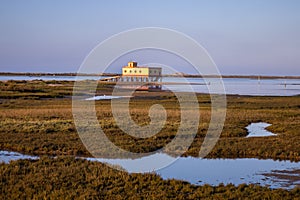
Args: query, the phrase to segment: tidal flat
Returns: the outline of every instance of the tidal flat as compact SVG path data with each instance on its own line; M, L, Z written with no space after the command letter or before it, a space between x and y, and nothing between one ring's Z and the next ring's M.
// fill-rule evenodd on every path
M0 149L14 151L32 155L43 156L39 161L15 161L8 164L1 164L1 187L4 195L17 190L18 197L28 194L28 197L37 198L41 196L68 197L69 190L76 191L81 195L91 198L101 194L113 197L131 197L135 194L139 194L145 197L159 198L163 194L155 191L165 191L165 197L191 198L200 197L240 198L244 197L261 198L263 194L268 198L299 198L300 192L298 188L291 191L276 190L254 185L228 186L194 186L185 182L172 180L166 181L155 175L147 174L130 174L109 169L103 165L74 159L75 156L91 156L82 143L77 133L72 114L72 99L73 81L51 81L35 80L33 81L0 81L0 124ZM206 158L253 158L283 160L300 161L300 96L278 97L249 96L227 95L227 115L221 136L216 145ZM111 109L111 100L103 100L95 102L98 120L107 137L119 147L132 152L142 153L154 151L169 143L176 135L180 122L180 108L177 98L170 92L136 92L130 100L130 111L131 117L137 124L144 125L149 123L149 108L155 104L160 104L165 108L168 115L166 123L162 130L154 136L149 138L136 138L126 134L118 127L113 117ZM198 94L200 120L196 137L188 150L183 156L197 157L202 143L207 131L211 115L211 105L210 96L206 94ZM260 137L246 138L248 125L257 122L264 122L273 124L266 129L278 135L275 137ZM66 182L59 182L61 177L57 173L57 178L47 183L50 171L64 174L65 179L73 177L76 170L80 170L80 166L87 170L75 176L75 182L59 189L52 186L64 184ZM111 95L113 84L99 83L97 90L97 95ZM96 176L88 170L93 168L93 170L107 170L108 176ZM45 183L45 188L38 189L38 185L33 184L36 178ZM93 176L93 178L84 180L88 183L81 184L83 177ZM5 175L8 170L14 182ZM92 179L99 180L94 188ZM155 184L170 185L163 187L156 187ZM132 186L137 189L136 193L132 192ZM118 175L118 184L113 181ZM64 166L69 165L74 171ZM87 187L87 190L81 190L82 187ZM58 159L50 158L58 155ZM40 167L45 170L37 171ZM107 154L111 153L108 149ZM27 181L26 185L23 178Z

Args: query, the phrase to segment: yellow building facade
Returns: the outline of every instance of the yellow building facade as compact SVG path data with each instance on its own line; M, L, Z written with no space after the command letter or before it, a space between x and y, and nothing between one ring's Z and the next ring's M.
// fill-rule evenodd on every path
M124 82L135 82L144 83L146 84L139 89L141 90L148 90L157 89L161 90L162 74L162 68L158 67L151 67L139 66L138 67L137 62L128 62L128 65L123 67L122 70L122 75L120 79Z
M138 67L137 62L129 62L128 65L123 67L122 70L122 76L140 76L157 77L161 77L162 73L162 69L159 67L147 67L139 66Z

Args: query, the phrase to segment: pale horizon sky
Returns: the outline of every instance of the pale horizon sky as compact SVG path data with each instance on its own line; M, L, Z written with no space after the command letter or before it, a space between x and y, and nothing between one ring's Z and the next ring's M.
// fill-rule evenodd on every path
M130 29L146 27L159 27L171 29L181 32L193 38L206 49L219 68L221 74L228 75L300 75L300 1L296 0L206 0L193 0L183 1L175 0L131 1L114 0L106 1L90 0L86 1L80 0L29 0L25 1L17 0L2 0L0 4L0 72L76 72L89 52L102 41L113 35ZM166 56L159 62L165 62L186 73L184 64ZM143 63L149 62L156 63L155 57L145 55L133 59ZM126 64L129 58L125 56L117 61L118 65ZM118 72L118 68L112 67L113 72Z

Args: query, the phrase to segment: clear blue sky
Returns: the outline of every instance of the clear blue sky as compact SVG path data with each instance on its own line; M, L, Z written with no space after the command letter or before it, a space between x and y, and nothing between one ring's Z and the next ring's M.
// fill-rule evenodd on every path
M25 72L76 72L86 55L99 43L113 34L129 29L143 27L161 27L173 29L187 34L206 48L218 66L222 74L256 74L279 75L300 75L300 0L218 0L196 1L156 0L149 1L121 0L117 1L113 0L104 1L94 0L25 0L0 0L0 71ZM178 62L172 65L180 65Z

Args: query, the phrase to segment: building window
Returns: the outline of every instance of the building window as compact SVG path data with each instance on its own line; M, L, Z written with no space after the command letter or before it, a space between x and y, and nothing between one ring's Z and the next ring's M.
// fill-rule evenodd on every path
M127 73L127 70L124 70L124 73Z
M140 71L139 69L139 73L142 73L141 69Z
M134 72L135 73L137 73L136 69Z
M129 72L130 73L132 73L131 69Z

